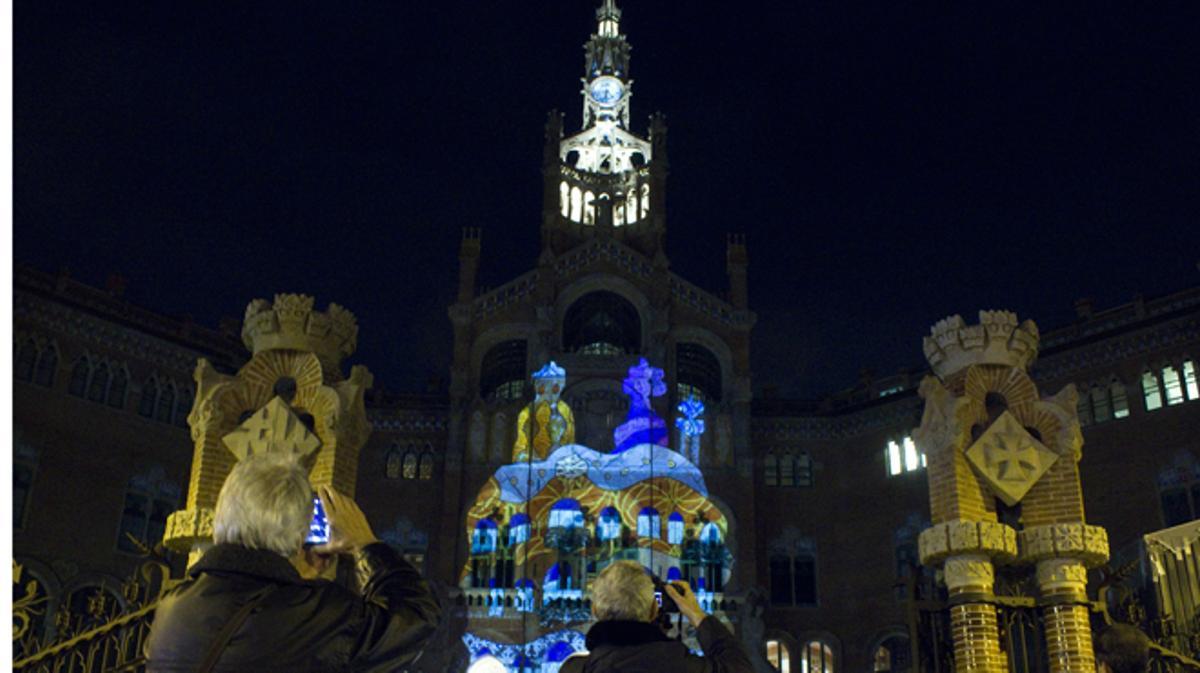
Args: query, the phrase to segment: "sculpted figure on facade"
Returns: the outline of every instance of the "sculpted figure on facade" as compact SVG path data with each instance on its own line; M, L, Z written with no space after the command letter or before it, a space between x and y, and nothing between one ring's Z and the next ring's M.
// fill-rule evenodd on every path
M532 375L536 400L522 409L518 417L516 440L513 447L513 462L537 461L544 459L556 448L575 442L575 423L571 409L560 397L566 381L566 371L552 361Z

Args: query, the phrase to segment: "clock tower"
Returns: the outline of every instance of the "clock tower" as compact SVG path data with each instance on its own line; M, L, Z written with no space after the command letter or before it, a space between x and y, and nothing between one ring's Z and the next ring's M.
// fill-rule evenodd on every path
M592 237L612 236L652 258L660 253L664 229L663 188L667 174L666 127L661 115L652 115L647 139L630 131L630 104L633 83L629 69L631 48L620 28L621 11L612 0L605 0L596 13L597 29L585 45L585 68L581 92L583 99L582 130L564 138L562 115L554 110L547 121L544 158L543 251L556 256Z

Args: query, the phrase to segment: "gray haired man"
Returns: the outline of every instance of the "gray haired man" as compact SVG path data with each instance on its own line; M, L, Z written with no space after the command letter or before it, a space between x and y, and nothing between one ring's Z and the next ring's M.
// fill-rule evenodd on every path
M692 655L682 643L668 638L654 623L658 610L653 581L641 565L633 561L616 561L603 570L591 586L592 610L597 621L585 637L589 655L567 658L559 673L662 673L666 671L690 673L751 673L753 669L745 651L731 632L719 620L706 614L686 583L664 584L665 593L679 606L680 611L697 630L704 657Z
M324 486L319 493L330 527L330 542L307 550L304 545L313 511L313 494L304 468L291 456L268 454L248 457L233 468L219 495L214 517L214 544L189 571L190 578L160 600L146 645L147 671L237 671L394 670L415 659L435 628L441 612L435 598L417 570L376 539L363 513L352 500ZM329 581L315 579L337 553L354 554L361 595Z

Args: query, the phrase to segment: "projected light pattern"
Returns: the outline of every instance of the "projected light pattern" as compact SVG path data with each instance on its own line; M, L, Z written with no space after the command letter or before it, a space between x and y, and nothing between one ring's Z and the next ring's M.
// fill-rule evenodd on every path
M659 397L666 393L667 387L664 381L664 373L662 369L650 366L645 358L641 358L638 365L629 368L627 377L623 383L623 391L630 397L630 405L625 422L613 430L615 453L620 453L642 444L652 444L666 447L668 443L668 434L665 421L655 413L651 406L651 397Z
M692 463L699 464L701 437L705 431L705 421L701 418L705 412L705 406L702 401L693 395L690 395L676 407L682 416L676 418L676 426L680 433L682 445L681 451Z
M543 636L524 645L497 642L467 633L463 635L462 639L470 654L472 662L489 655L497 659L511 670L520 670L524 667L547 673L556 673L562 661L573 652L586 652L584 634L574 630L561 630ZM552 660L555 656L562 659ZM542 662L539 666L534 662ZM553 667L547 668L547 663Z

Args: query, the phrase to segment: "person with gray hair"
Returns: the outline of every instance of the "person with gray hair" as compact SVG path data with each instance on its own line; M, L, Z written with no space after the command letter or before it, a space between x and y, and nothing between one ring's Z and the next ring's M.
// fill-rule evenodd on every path
M664 593L675 602L682 614L696 629L704 656L693 655L680 641L669 639L655 623L659 609L654 582L646 568L634 561L615 561L601 572L591 586L592 611L597 622L590 628L586 637L587 655L570 657L562 665L559 673L660 673L667 671L690 673L751 673L753 668L745 650L729 629L718 620L705 613L688 584L681 582L662 584Z
M305 546L314 510L314 496L304 467L291 455L269 453L247 457L234 467L220 491L214 514L214 544L189 570L189 578L160 599L146 644L147 671L232 671L395 670L416 659L438 623L441 610L435 597L416 569L375 537L363 513L351 499L325 486L318 493L329 523L329 542L319 546ZM360 593L319 577L331 567L334 556L343 553L354 555Z

